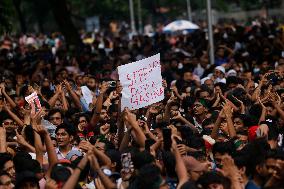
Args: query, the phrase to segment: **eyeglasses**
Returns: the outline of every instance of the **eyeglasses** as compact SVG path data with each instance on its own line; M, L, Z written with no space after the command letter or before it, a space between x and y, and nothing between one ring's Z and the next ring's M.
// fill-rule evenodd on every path
M5 121L7 122L3 122L3 125L7 126L10 125L15 125L15 123L13 122Z

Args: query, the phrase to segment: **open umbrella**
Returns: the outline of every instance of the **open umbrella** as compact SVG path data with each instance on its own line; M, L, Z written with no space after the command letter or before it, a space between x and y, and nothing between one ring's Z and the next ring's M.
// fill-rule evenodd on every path
M172 22L167 25L163 28L163 32L173 32L187 30L194 30L199 29L199 26L189 21L185 20L179 20Z

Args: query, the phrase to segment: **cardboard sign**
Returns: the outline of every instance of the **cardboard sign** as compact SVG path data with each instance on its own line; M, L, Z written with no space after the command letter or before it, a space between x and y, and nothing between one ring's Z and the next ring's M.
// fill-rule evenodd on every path
M152 104L160 101L164 99L164 89L162 85L162 81L160 61L160 53L151 57L138 61L128 64L120 66L118 68L119 79L123 88L122 92L122 96L121 103L122 111L126 106L131 110L139 109Z
M32 94L26 97L25 98L25 99L29 104L31 108L31 115L35 115L35 113L36 113L42 109L41 106L39 98L36 92L33 92Z

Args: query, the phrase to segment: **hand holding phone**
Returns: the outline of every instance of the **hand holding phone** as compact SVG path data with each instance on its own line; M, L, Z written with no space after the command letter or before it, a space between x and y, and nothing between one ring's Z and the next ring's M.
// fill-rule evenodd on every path
M122 171L127 174L132 172L133 170L133 163L131 159L131 154L129 153L125 153L121 155Z
M110 88L116 88L117 84L117 82L115 81L109 81L108 83Z

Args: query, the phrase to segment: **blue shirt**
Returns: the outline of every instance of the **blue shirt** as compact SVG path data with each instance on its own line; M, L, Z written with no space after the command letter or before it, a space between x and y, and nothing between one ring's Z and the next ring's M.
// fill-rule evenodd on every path
M261 188L257 186L254 182L250 180L246 185L245 189L261 189Z

